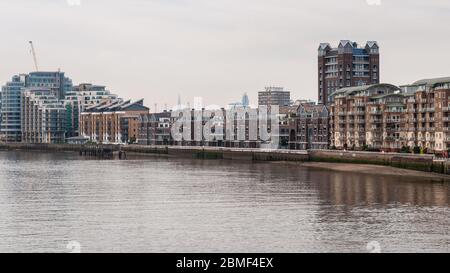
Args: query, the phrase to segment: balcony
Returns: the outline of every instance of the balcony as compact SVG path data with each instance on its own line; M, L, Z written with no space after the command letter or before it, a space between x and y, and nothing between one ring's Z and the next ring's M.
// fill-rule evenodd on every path
M406 111L402 109L401 109L386 109L385 112L390 113L402 113Z
M403 130L400 128L386 128L385 130L388 132L399 132Z
M386 123L399 123L403 121L404 120L398 119L386 119Z

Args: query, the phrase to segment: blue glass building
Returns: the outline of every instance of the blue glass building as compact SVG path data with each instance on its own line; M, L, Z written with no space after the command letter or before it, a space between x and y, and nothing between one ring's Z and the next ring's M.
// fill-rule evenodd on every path
M56 71L58 72L34 72L27 74L23 74L14 76L11 81L6 83L2 88L1 97L2 98L1 111L0 139L9 142L20 142L22 133L21 126L21 98L22 94L26 88L37 89L45 88L51 91L58 99L63 100L66 94L72 90L72 80L66 77L64 72Z

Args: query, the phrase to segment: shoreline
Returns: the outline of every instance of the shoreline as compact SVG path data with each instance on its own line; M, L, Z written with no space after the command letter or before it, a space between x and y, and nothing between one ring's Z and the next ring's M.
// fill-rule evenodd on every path
M406 169L397 168L389 166L386 166L367 164L335 163L321 162L315 162L293 163L287 162L290 164L297 164L300 166L311 168L329 170L340 172L356 173L371 175L393 176L412 177L416 179L420 178L430 179L437 182L450 182L450 176L448 175L430 172L425 172Z
M204 159L218 159L239 161L300 163L304 166L323 168L339 171L355 171L370 174L385 174L422 177L450 180L450 161L438 161L431 155L422 155L391 153L382 153L354 151L320 150L309 150L305 151L295 150L244 149L240 148L189 146L150 146L128 145L98 145L64 144L35 144L13 143L0 143L0 151L11 151L18 150L23 151L70 152L77 153L81 156L93 158L116 159L126 159L128 155L161 155L179 158Z

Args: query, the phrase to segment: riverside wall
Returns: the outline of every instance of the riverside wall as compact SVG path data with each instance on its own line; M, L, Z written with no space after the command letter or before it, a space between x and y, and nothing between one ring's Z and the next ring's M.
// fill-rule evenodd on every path
M183 158L208 159L240 160L249 161L283 161L312 162L322 162L356 164L369 164L390 166L399 168L446 174L450 175L450 161L446 160L439 161L434 159L433 155L421 155L390 153L363 152L357 151L315 150L304 151L284 150L244 149L238 149L215 147L190 147L168 146L150 146L128 145L96 145L95 150L104 149L114 153L124 152L129 153L149 154L164 155ZM54 151L58 152L62 151L77 152L81 155L86 154L86 150L92 150L92 146L82 145L56 144L33 144L9 143L7 144L0 144L0 150Z

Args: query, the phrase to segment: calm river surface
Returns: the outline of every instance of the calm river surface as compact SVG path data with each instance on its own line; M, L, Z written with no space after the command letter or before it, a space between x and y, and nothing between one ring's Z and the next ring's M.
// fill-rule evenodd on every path
M148 157L144 160L110 161L87 160L70 153L52 154L48 153L0 152L0 252L70 252L66 247L70 241L80 242L82 252L367 252L366 245L373 240L379 242L382 252L450 252L450 183L429 182L419 177L397 177L337 172L286 164L234 162Z

